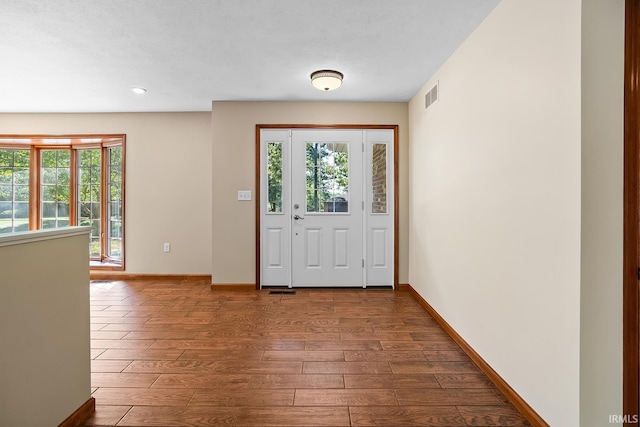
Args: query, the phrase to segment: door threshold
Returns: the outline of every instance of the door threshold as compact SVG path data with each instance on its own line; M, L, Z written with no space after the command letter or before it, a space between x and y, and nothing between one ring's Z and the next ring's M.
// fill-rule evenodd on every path
M271 290L270 289L269 294L278 294L295 295L296 293L296 291L287 289L288 290Z

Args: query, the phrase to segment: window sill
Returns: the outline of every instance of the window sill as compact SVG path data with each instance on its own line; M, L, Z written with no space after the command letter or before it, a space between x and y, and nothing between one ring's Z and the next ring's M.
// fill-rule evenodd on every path
M123 271L124 269L123 265L118 263L105 261L100 262L102 261L91 260L90 263L90 269L93 270L118 270Z

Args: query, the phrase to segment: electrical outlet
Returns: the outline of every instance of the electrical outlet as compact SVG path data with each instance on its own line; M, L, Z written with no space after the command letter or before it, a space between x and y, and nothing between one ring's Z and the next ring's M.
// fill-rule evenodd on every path
M166 253L170 252L170 243L164 243L163 246L163 251Z
M238 200L241 201L251 201L252 199L252 192L249 190L240 190L242 191L238 191Z

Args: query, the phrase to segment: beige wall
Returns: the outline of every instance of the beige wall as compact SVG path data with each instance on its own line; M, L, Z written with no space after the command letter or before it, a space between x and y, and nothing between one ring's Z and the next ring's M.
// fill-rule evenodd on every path
M579 426L581 167L581 88L580 84L581 0L549 0L531 1L503 0L497 7L412 100L409 107L410 137L410 261L409 282L458 332L551 426ZM439 80L440 100L425 112L424 95Z
M624 61L624 0L583 0L582 15L582 213L581 312L580 406L582 427L597 427L609 424L609 414L622 414L622 329L623 213L623 87Z
M137 274L211 274L211 114L207 112L195 113L130 113L98 114L0 114L0 134L126 133L126 223L125 227L126 251L126 272ZM171 242L171 253L163 253L163 242Z
M400 222L399 242L400 246L399 283L406 283L408 275L408 138L407 103L265 102L213 102L212 112L213 150L213 283L255 283L255 198L250 202L237 202L237 190L252 190L255 196L255 124L399 124Z
M63 234L54 239L27 242L15 239L15 235L0 237L0 368L0 424L7 427L32 427L55 426L63 421L91 397L89 309L88 227L81 230L73 229L27 233L31 239L34 234L42 238L51 238L53 234ZM7 247L7 239L14 239Z

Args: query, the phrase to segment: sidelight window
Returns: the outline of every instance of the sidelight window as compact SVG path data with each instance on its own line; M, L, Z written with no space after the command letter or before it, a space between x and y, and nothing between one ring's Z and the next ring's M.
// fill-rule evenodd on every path
M282 213L283 193L282 168L283 164L283 157L282 142L269 142L267 145L267 158L268 196L267 194L268 203L266 213Z
M387 213L387 144L375 143L372 146L372 155L371 172L372 178L371 182L372 200L371 213L376 214L383 214Z

